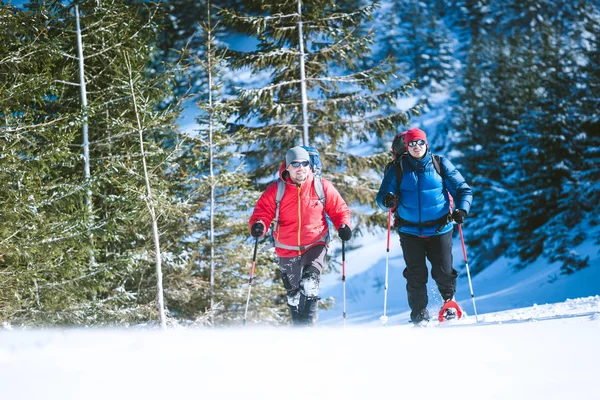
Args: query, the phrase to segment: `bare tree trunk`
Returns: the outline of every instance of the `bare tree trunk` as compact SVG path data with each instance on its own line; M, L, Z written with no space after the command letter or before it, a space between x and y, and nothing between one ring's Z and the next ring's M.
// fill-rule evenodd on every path
M93 234L91 231L94 221L92 203L91 176L90 169L89 142L88 133L87 100L87 96L84 69L84 62L83 49L79 13L77 4L75 4L76 30L80 78L80 90L82 106L82 129L84 161L84 178L87 186L86 197L86 205L88 213L90 234L89 233L90 243L90 266L95 266L95 261L93 242Z
M308 99L307 101L305 66L305 61L304 44L302 22L302 7L301 0L297 0L299 20L298 21L299 40L300 62L300 74L302 102L303 120L303 143L305 146L309 146L309 134L308 136L309 126L307 106Z
M215 273L214 254L214 234L215 186L213 164L213 117L214 113L213 106L212 93L213 87L212 78L211 27L210 0L208 0L207 7L208 18L207 33L208 76L208 88L209 100L208 98L210 112L209 119L209 151L210 191L210 312L210 320L211 326L214 326L214 277Z
M152 218L152 224L156 257L157 291L158 303L158 307L160 318L161 328L166 330L166 318L164 308L163 286L162 277L161 256L159 235L157 221L149 178L147 168L145 157L143 139L143 131L139 115L132 76L132 67L127 57L126 59L126 63L129 75L129 83L138 127L140 147L147 193L146 203Z

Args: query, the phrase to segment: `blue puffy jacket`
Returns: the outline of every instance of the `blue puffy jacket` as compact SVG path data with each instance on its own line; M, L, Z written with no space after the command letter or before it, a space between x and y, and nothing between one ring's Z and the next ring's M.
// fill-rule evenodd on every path
M455 166L447 159L440 157L440 166L443 170L444 180L434 167L432 154L429 150L423 159L417 160L408 155L402 157L403 167L403 175L400 189L398 187L395 167L390 168L385 175L376 198L377 204L383 209L388 210L382 203L383 197L388 193L392 193L398 197L399 201L397 215L406 223L399 228L400 232L418 236L431 236L444 234L452 230L452 223L447 223L443 225L432 223L443 219L449 213L450 201L448 191L453 196L455 209L461 209L469 213L472 200L472 190Z

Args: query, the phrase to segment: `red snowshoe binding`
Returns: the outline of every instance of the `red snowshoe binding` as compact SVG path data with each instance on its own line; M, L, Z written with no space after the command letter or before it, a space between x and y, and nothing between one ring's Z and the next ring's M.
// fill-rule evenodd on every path
M460 319L462 316L462 311L458 304L453 300L449 300L444 303L441 309L438 316L438 321L443 322L456 319Z

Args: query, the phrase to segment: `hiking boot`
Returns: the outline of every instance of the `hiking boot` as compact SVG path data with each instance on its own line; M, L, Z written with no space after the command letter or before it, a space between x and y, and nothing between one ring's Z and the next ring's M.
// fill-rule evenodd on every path
M415 311L411 312L411 317L410 322L411 322L416 325L424 322L428 322L430 317L427 309L421 309L423 310Z

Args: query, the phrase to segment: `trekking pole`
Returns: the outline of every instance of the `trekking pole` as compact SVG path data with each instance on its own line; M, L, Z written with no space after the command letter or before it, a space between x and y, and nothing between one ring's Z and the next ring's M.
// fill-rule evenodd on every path
M258 236L255 241L251 271L249 281L249 287L245 309L244 317L243 321L243 325L246 326L247 317L247 313L249 304L250 297L254 273L257 254L258 242Z
M391 207L388 211L388 223L387 236L386 259L385 275L384 298L384 306L383 315L379 318L383 325L387 324L388 318L386 314L387 306L388 280L389 262L390 237L391 235L391 217L392 211Z
M478 316L476 308L475 299L470 274L467 257L465 244L463 234L462 228L462 224L458 224L458 228L459 230L462 247L466 268L468 279L470 290L470 292L473 304L476 321L478 324Z
M345 282L346 284L345 271L345 242L346 241L342 240L342 272L343 294L343 318L344 328L346 325L346 289Z

